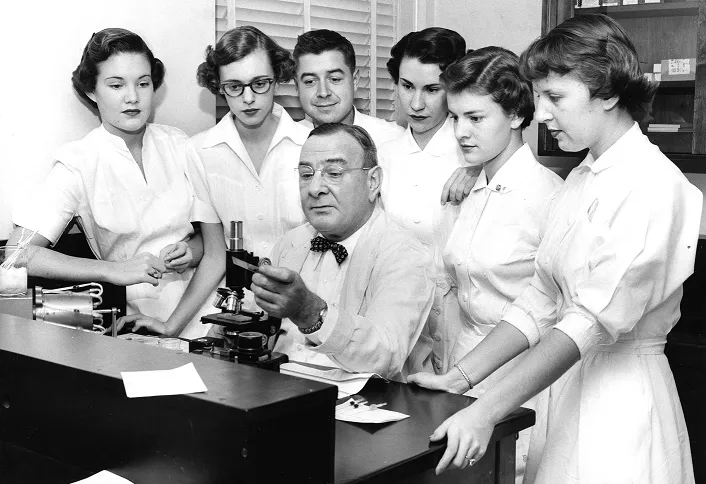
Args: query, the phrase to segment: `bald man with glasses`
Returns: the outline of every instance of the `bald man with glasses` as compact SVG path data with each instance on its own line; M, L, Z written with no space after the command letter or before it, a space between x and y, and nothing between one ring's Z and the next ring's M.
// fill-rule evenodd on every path
M403 381L407 374L405 363L420 334L432 305L434 288L434 266L429 252L416 239L386 216L377 202L383 173L377 162L375 145L366 131L357 126L334 123L320 125L311 132L303 147L297 172L302 206L308 223L289 231L276 245L272 253L272 266L264 266L253 276L252 290L258 305L270 314L283 318L284 333L279 339L275 350L289 355L290 360L341 368L354 372L375 372L389 378Z

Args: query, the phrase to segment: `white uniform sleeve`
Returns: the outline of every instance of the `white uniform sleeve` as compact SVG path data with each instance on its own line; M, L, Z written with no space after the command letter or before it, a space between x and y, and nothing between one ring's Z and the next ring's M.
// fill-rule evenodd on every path
M530 346L537 344L542 333L556 322L556 301L558 289L551 281L546 281L541 273L535 272L528 285L505 313L501 319L513 325L527 337Z
M621 334L631 331L642 318L680 290L684 281L693 271L693 261L700 223L702 193L685 181L682 183L664 184L648 187L642 186L627 195L616 208L599 216L600 205L596 210L594 220L590 221L586 215L576 223L584 224L577 236L590 241L585 270L576 277L571 303L556 326L574 340L582 354L598 343L613 344Z
M58 160L53 166L43 182L38 183L34 192L14 208L13 219L13 224L35 231L47 239L53 244L57 242L67 225L78 211L82 197L80 176Z

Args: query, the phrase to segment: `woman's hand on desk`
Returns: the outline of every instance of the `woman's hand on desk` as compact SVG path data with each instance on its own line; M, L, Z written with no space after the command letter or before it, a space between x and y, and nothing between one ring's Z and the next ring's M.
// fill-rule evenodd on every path
M186 242L182 241L173 244L167 245L160 251L159 258L164 264L167 271L176 272L180 274L188 268L193 258L192 251Z
M162 276L167 269L165 265L160 259L149 253L141 253L125 261L111 263L111 272L107 281L117 285L126 286L141 283L149 283L157 287Z
M438 475L448 468L455 469L462 469L477 462L485 454L488 444L496 423L489 419L488 413L483 411L479 405L471 404L470 406L458 412L444 421L434 432L430 437L430 441L438 441L447 438L447 444L446 449L436 468L436 474Z
M168 329L165 323L154 318L138 313L125 316L119 318L116 323L117 327L117 331L119 334L125 325L132 325L130 332L136 332L142 328L146 329L150 332L168 336Z
M422 372L413 374L408 377L407 382L415 384L428 389L445 391L451 393L462 394L468 390L468 386L465 380L459 379L454 370L442 375L438 375L431 373L426 373Z

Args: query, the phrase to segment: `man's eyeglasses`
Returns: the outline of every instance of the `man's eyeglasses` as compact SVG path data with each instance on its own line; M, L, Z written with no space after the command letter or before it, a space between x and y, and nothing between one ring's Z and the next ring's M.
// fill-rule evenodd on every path
M361 170L364 171L370 170L372 168L346 168L346 169L333 166L326 166L325 168L315 169L313 167L305 165L301 165L294 170L298 172L300 184L309 184L313 179L316 171L320 171L322 178L326 183L333 184L337 184L342 180L344 175L348 172Z
M250 83L244 84L236 82L228 82L220 84L220 91L230 97L237 97L243 94L245 88L248 87L256 94L263 94L268 92L275 80L271 78L262 78L251 81Z

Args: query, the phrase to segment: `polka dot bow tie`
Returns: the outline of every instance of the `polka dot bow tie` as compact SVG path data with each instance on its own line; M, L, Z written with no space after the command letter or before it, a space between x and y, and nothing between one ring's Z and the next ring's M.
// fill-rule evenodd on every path
M321 236L317 236L311 240L311 250L318 252L325 252L330 249L339 265L347 258L348 254L346 249L343 245L330 241L325 238Z

